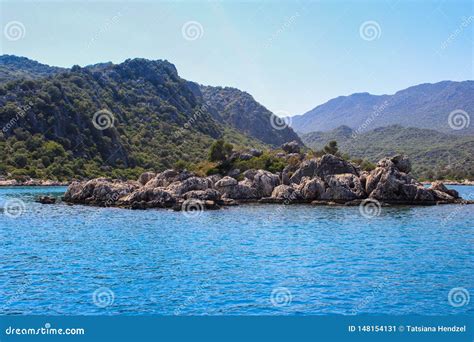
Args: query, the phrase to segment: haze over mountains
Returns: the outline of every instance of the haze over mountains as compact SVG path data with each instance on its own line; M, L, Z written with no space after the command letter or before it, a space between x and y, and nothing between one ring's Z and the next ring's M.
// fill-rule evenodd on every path
M474 179L474 136L451 135L432 130L409 127L403 127L398 124L385 127L380 127L354 136L355 131L347 126L341 126L331 131L325 132L313 132L302 135L303 142L309 147L316 149L322 149L330 140L336 140L341 151L354 158L362 158L375 163L383 157L398 154L405 154L411 157L413 165L413 172L415 176L430 179L439 178Z
M338 97L318 106L302 115L292 117L292 126L297 132L306 133L317 131L329 131L344 125L359 131L367 131L379 127L383 127L391 125L400 125L404 127L415 127L436 130L441 132L453 134L470 135L474 134L474 124L459 130L454 130L449 126L448 119L449 114L456 110L462 110L470 114L474 113L474 80L459 82L445 81L433 84L421 84L399 91L393 95L372 95L368 93L360 93Z
M364 158L372 162L378 161L381 157L401 153L409 155L413 162L413 172L418 176L432 179L445 177L462 179L474 177L474 126L470 122L470 116L474 111L474 81L466 81L460 82L445 81L433 84L422 84L399 91L393 95L372 95L368 93L362 93L338 97L327 102L300 116L292 117L292 126L301 136L304 143L314 149L320 149L330 141L336 140L342 152L356 158ZM450 118L451 112L458 113Z

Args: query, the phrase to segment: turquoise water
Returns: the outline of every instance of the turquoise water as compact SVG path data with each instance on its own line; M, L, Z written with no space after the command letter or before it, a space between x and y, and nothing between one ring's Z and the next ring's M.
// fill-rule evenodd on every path
M474 296L474 206L453 205L424 207L398 207L382 208L380 215L369 219L360 214L358 207L313 207L306 205L244 205L216 211L207 211L196 217L188 217L181 213L163 210L135 211L112 208L97 208L62 204L42 205L33 201L38 194L61 196L65 187L20 187L16 188L0 188L0 208L10 199L21 199L25 204L25 211L15 219L0 212L0 314L51 314L66 315L117 314L140 315L239 315L416 314L433 315L473 313L473 299L462 301L462 306L449 305L448 295L451 289L461 287ZM474 187L454 187L466 196L474 194ZM94 298L93 292L104 294Z

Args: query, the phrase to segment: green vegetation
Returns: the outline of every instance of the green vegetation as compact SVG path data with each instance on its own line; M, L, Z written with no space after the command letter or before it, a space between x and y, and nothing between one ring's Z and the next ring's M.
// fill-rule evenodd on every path
M266 143L251 136L218 118L214 107L205 106L198 86L180 78L173 65L165 61L151 61L136 59L127 61L119 65L101 65L88 68L75 67L40 79L16 79L0 84L0 129L0 175L20 179L26 177L66 180L105 176L117 178L135 178L145 170L162 170L173 167L179 160L183 162L179 165L195 164L207 158L209 146L217 139L224 139L237 148L268 148ZM105 129L97 129L99 122L94 122L94 114L102 110L108 110L113 118L113 125Z
M239 160L234 163L232 168L239 169L240 171L244 171L250 169L262 169L267 170L274 173L282 171L284 167L288 164L284 159L277 157L275 151L265 151L262 155L258 157L254 157L248 160Z
M230 157L232 153L233 149L233 145L229 143L227 143L222 139L217 139L211 146L209 154L209 161L213 162L224 161Z
M421 180L448 179L453 180L474 179L474 136L461 136L446 134L431 130L415 128L407 128L396 125L387 127L377 128L368 132L354 135L353 131L348 126L342 126L330 132L314 132L303 135L302 138L306 145L317 150L323 148L330 140L338 140L339 149L349 156L364 169L372 169L377 161L384 157L402 153L408 155L412 162L412 173Z

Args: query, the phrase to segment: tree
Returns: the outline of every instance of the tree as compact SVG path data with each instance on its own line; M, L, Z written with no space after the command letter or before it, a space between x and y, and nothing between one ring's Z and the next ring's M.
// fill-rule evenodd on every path
M20 154L15 155L14 158L13 157L15 165L19 168L23 168L27 165L28 161L28 159L26 155Z
M233 145L229 143L227 143L222 139L218 139L220 140L217 140L211 145L209 155L209 160L213 162L220 161L225 161L231 154L233 150Z
M337 143L335 140L331 140L324 148L325 149L323 149L326 154L329 154L338 155L338 148Z

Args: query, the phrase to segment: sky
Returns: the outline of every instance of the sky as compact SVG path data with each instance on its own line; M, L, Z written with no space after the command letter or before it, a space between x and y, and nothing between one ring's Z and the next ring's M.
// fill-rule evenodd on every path
M413 85L449 80L460 81L474 78L474 14L472 1L413 1L391 0L367 1L184 1L177 2L143 1L114 2L109 1L0 1L1 53L23 56L51 65L67 67L111 61L118 64L128 58L166 59L176 66L181 77L207 85L236 87L253 95L255 99L280 116L301 114L335 97L360 92L376 94L390 94Z

